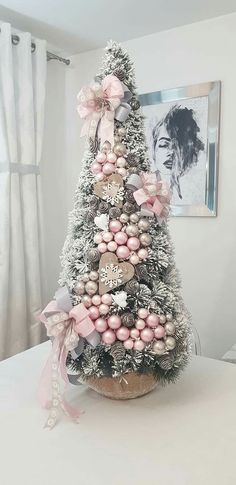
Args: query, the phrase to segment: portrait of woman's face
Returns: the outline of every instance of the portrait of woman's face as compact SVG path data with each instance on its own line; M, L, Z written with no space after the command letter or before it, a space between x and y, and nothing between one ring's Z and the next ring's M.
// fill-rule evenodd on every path
M163 178L169 182L171 190L176 192L179 199L182 199L181 183L181 179L192 167L198 163L199 152L204 150L204 145L198 136L199 128L195 119L193 109L183 108L179 106L174 106L161 121L157 123L153 130L153 169Z
M159 127L157 139L154 150L154 169L167 177L170 177L173 166L174 154L173 144L164 124Z

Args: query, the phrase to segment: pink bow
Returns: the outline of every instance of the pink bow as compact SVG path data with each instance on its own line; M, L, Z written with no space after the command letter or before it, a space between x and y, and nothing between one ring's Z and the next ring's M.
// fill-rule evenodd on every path
M77 110L81 118L86 119L81 132L81 136L85 135L94 139L97 131L98 125L99 123L98 136L101 140L101 144L108 140L113 146L114 142L114 127L115 109L119 106L124 95L124 90L121 82L115 75L107 75L100 84L96 82L90 86L83 87L78 94L77 98L79 102Z
M89 312L82 303L72 307L68 291L66 287L62 287L56 294L56 301L54 300L49 303L40 315L40 319L45 325L48 337L53 337L52 351L44 369L42 374L39 391L39 397L43 407L50 408L50 413L45 426L51 428L56 424L59 408L61 407L65 414L73 418L77 419L81 413L73 408L63 399L60 387L60 382L63 381L68 384L68 378L66 370L66 361L68 352L74 350L77 346L81 337L87 339L91 345L95 347L98 343L100 339L92 321L89 316Z
M138 205L141 206L141 214L148 217L156 215L159 222L161 223L167 218L169 211L170 196L170 192L168 186L166 182L161 180L157 180L156 175L153 173L141 172L139 176L134 174L129 177L127 184L132 186L138 189L133 192L134 197Z

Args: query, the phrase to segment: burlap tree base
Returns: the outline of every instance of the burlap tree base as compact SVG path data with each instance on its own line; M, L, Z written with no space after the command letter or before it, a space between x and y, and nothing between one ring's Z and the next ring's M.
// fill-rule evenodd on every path
M98 378L96 377L92 377L87 380L88 386L100 394L111 399L123 400L128 399L133 399L144 395L148 393L154 389L158 384L158 383L154 378L152 374L146 374L128 373L121 377L117 377L113 378L105 377Z

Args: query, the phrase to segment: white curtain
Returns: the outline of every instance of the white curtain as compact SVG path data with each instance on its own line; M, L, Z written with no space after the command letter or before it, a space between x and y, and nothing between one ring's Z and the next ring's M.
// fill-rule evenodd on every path
M42 242L40 195L40 182L39 167L42 148L45 98L46 74L46 41L34 39L35 51L31 53L31 45L32 39L29 33L17 33L20 39L17 45L12 44L12 30L10 24L2 22L0 36L0 359L8 357L40 342L42 337L41 332L41 326L36 317L42 307Z

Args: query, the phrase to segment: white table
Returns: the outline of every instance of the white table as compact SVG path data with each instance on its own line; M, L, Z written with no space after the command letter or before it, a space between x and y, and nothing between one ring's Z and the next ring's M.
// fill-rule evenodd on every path
M78 425L63 418L52 431L42 429L48 412L39 408L35 395L39 376L50 347L48 342L0 363L0 463L0 484L5 485L109 485L236 485L236 365L200 357L194 358L178 383L156 391L140 399L121 402L109 400L84 387L71 386L70 398L78 403L86 411Z

